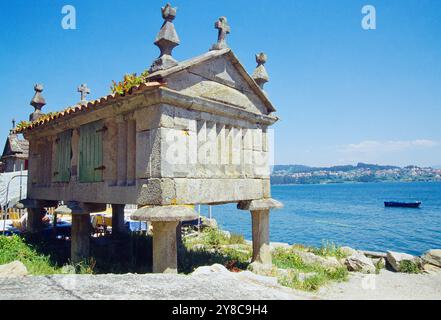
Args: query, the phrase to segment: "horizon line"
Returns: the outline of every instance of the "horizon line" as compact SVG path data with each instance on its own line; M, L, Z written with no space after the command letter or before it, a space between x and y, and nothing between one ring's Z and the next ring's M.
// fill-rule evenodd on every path
M364 162L358 162L355 164L343 164L321 165L311 165L295 163L285 164L274 164L270 166L303 166L313 168L328 168L346 166L351 166L356 167L360 164L368 165L383 166L395 167L402 168L413 166L421 168L441 168L441 165L436 165L422 166L414 164L403 165L385 164L372 163Z

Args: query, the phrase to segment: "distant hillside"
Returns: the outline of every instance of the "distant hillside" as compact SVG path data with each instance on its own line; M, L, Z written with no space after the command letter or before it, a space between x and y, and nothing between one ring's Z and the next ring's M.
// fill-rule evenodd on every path
M405 181L441 181L441 169L429 168L422 168L412 165L401 168L396 166L359 163L356 165L344 165L328 167L313 167L302 165L274 165L271 177L271 184L316 184L358 182Z
M398 169L401 167L386 165L369 164L363 163L358 163L356 166L352 165L344 165L328 167L313 167L302 165L275 165L273 171L274 173L278 172L293 173L301 173L317 171L339 171L346 172L358 169L381 170Z

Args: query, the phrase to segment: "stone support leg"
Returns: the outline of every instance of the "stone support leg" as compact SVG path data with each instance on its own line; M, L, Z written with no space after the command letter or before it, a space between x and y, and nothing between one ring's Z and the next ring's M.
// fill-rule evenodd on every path
M271 265L272 261L269 243L269 215L270 209L265 210L251 211L252 221L252 231L253 253L253 257L252 261L260 263L267 265Z
M265 198L267 199L249 200L239 202L237 208L240 210L248 210L251 212L252 220L252 231L253 253L253 263L268 265L272 265L272 260L270 248L269 229L269 213L271 209L278 209L283 207L283 204L278 201L271 198Z
M91 226L90 212L83 212L81 213L72 213L71 241L71 259L72 263L79 263L85 259L89 258L90 252L90 240L92 227Z
M181 233L180 222L185 221L191 221L197 219L198 215L192 207L181 205L174 205L170 206L144 206L132 213L131 218L137 221L147 221L151 223L153 228L153 273L177 273L177 253L179 246Z
M168 222L152 221L153 231L153 273L177 273L177 245L176 232L178 224L178 221L166 221Z
M27 208L26 231L32 233L37 233L43 230L43 226L42 219L46 213L46 211L44 208L57 206L59 202L55 201L50 201L31 199L27 198L19 201L15 207L18 209L22 209Z
M41 208L29 208L28 207L27 212L26 231L32 233L37 233L41 231L42 231L43 227L42 218L44 217L45 213L45 209Z
M120 235L125 233L126 229L124 223L125 223L124 218L124 211L125 205L117 204L112 204L112 234L116 235Z

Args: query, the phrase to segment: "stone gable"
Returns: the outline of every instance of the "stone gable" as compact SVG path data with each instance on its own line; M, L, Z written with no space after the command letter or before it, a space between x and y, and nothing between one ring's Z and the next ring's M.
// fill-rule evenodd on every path
M199 97L241 108L250 112L267 115L275 110L265 93L255 82L245 70L229 48L221 51L209 52L201 56L180 63L176 66L164 71L153 73L149 78L166 82L169 89L175 90L187 95Z

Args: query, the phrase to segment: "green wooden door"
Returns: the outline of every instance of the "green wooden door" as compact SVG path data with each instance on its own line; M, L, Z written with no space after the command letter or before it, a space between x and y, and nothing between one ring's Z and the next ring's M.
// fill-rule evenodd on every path
M56 156L54 170L54 182L69 182L71 175L71 165L72 151L71 146L72 130L68 130L57 135L56 144Z
M103 121L97 121L92 123L87 124L80 127L79 164L79 182L98 182L103 180L103 145L102 143Z

